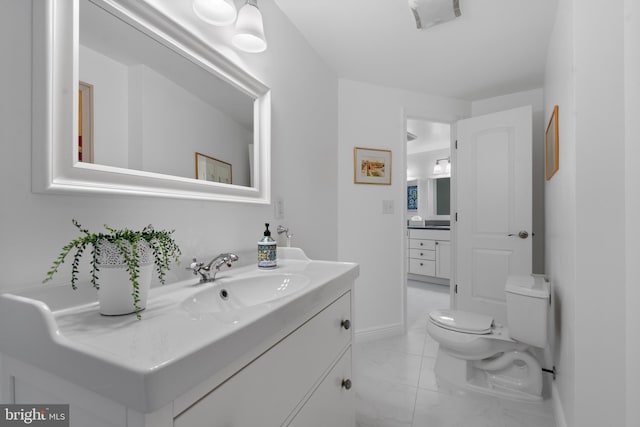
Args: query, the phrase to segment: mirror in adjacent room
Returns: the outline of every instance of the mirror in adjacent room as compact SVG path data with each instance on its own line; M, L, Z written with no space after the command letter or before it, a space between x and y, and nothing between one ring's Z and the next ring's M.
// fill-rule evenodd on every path
M451 124L420 119L407 118L406 122L407 132L407 186L417 186L417 202L415 209L407 210L407 219L417 216L427 220L450 220L450 166ZM441 166L436 168L437 163Z
M34 172L34 191L74 192L103 192L262 203L269 203L269 168L270 94L268 88L190 33L187 27L182 28L150 5L131 0L77 0L63 3L47 0L34 11L35 18L54 23L34 32L35 43L42 43L43 63L63 64L58 75L46 67L43 75L34 77L34 88L38 97L42 79L46 90L51 90L51 102L41 117L44 123L49 113L55 111L52 135L49 126L38 127L47 142L34 151L34 170L43 165L44 172ZM77 39L68 23L79 16ZM67 96L66 86L78 87L75 100ZM211 172L203 173L203 166L209 166ZM67 111L72 104L75 113Z

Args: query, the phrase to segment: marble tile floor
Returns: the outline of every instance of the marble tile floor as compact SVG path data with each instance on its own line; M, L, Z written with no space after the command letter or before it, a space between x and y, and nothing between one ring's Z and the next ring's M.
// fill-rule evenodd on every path
M445 390L438 387L433 370L438 344L426 333L426 319L430 310L449 307L449 288L444 286L409 281L407 290L408 318L408 331L406 335L373 341L358 343L354 346L354 370L353 375L356 394L356 427L555 427L551 402L547 400L541 403L530 404L460 391Z

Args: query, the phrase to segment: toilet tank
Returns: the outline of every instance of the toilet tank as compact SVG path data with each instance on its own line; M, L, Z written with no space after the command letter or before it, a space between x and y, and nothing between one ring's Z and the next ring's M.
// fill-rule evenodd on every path
M505 287L507 312L507 320L510 337L518 341L540 348L545 348L547 344L548 314L550 303L550 284L543 276L533 275L529 276L509 276Z

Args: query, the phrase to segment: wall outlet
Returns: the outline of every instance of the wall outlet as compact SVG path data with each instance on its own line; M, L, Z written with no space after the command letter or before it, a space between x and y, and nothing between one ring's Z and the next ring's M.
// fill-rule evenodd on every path
M382 211L383 214L394 214L394 201L392 200L383 200Z

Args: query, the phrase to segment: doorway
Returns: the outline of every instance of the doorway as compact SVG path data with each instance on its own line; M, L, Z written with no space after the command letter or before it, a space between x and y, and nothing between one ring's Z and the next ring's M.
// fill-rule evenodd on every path
M409 282L413 286L436 286L449 287L451 272L452 237L450 228L452 159L451 153L452 131L452 124L422 118L406 117L406 199L404 229L406 243L405 256L405 289ZM411 301L407 301L405 306L410 305Z

